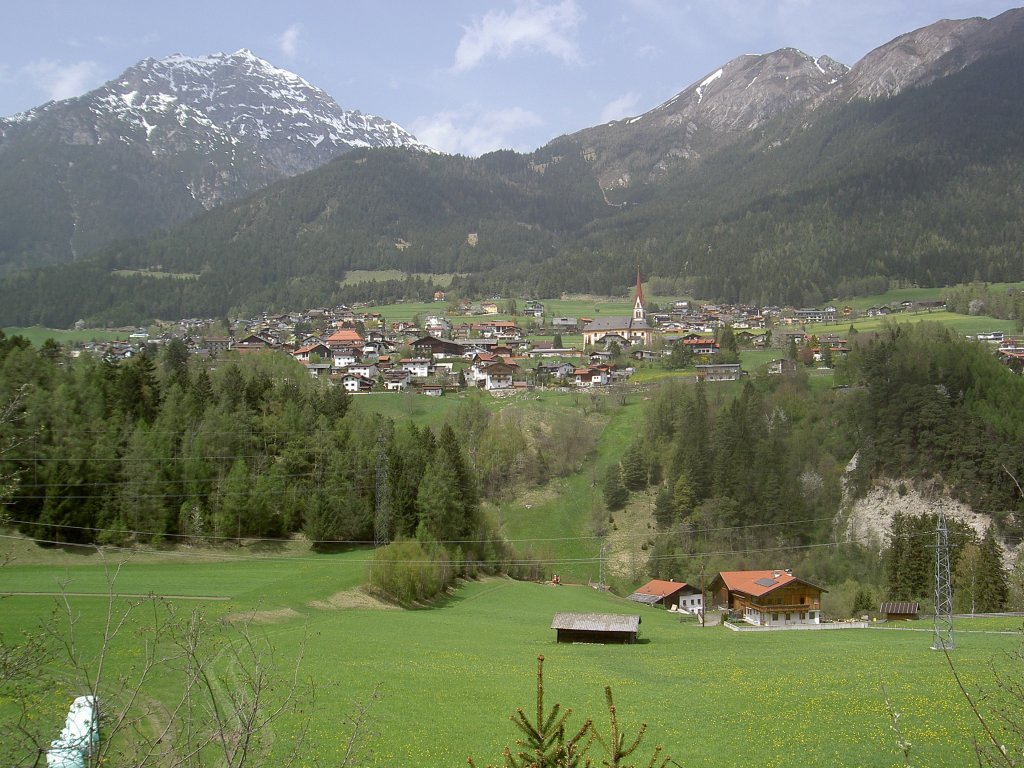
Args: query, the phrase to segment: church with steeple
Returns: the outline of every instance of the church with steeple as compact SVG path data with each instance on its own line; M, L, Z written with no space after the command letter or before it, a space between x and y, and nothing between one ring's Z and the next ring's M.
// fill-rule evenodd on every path
M606 346L614 341L621 346L650 345L653 337L653 330L647 322L640 272L638 268L637 273L634 304L632 316L612 316L595 319L583 328L584 347L589 347L601 345Z

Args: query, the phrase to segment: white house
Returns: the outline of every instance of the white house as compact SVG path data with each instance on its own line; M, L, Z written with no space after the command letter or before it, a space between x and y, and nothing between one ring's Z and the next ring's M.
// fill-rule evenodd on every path
M338 368L346 368L356 363L359 359L355 350L350 348L335 350L333 360L334 366Z
M363 378L372 380L376 378L378 374L378 366L374 363L362 363L349 366L347 373L353 374Z
M488 365L482 369L483 381L483 386L485 390L507 389L513 387L513 375L516 367L504 363L496 362Z
M420 358L407 358L400 360L401 369L408 372L412 378L427 378L431 373L431 360Z
M346 373L341 379L341 382L346 392L353 393L368 392L372 390L373 383L372 380L352 373Z
M389 370L384 373L385 383L385 388L389 391L403 391L407 390L410 384L411 376L408 370Z

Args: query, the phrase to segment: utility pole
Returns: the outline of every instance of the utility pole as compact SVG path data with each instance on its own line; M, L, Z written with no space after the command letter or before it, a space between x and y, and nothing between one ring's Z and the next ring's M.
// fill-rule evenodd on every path
M701 613L701 625L703 629L705 626L705 617L706 613L705 596L705 563L702 561L701 570L701 603L700 607Z
M603 580L604 566L605 544L606 543L602 542L600 550L599 561L599 589L603 591L604 589L604 578Z
M952 613L952 585L950 569L948 530L943 508L940 503L937 514L935 566L935 591L934 595L935 609L933 624L934 637L931 650L954 650L954 643Z
M374 537L374 547L380 547L389 544L391 519L389 499L388 472L388 459L386 449L386 437L382 428L378 438L376 466Z

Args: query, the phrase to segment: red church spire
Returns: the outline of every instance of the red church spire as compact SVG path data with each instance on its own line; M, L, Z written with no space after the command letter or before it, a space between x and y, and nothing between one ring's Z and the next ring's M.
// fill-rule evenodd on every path
M638 265L633 318L634 321L646 321L646 309L645 311L640 271Z

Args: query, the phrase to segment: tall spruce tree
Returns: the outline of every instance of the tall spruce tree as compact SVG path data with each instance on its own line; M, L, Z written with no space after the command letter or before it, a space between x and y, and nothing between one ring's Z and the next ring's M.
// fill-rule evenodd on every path
M646 487L647 483L648 469L643 443L639 440L634 440L627 449L621 461L622 482L629 491L639 491Z
M991 525L983 536L979 546L980 560L979 585L979 612L995 612L1005 610L1009 593L1007 572L1004 566L1001 549L995 538Z
M624 508L628 500L628 492L622 480L622 476L618 464L611 464L607 469L605 474L603 486L603 495L606 507L610 511L615 511Z

